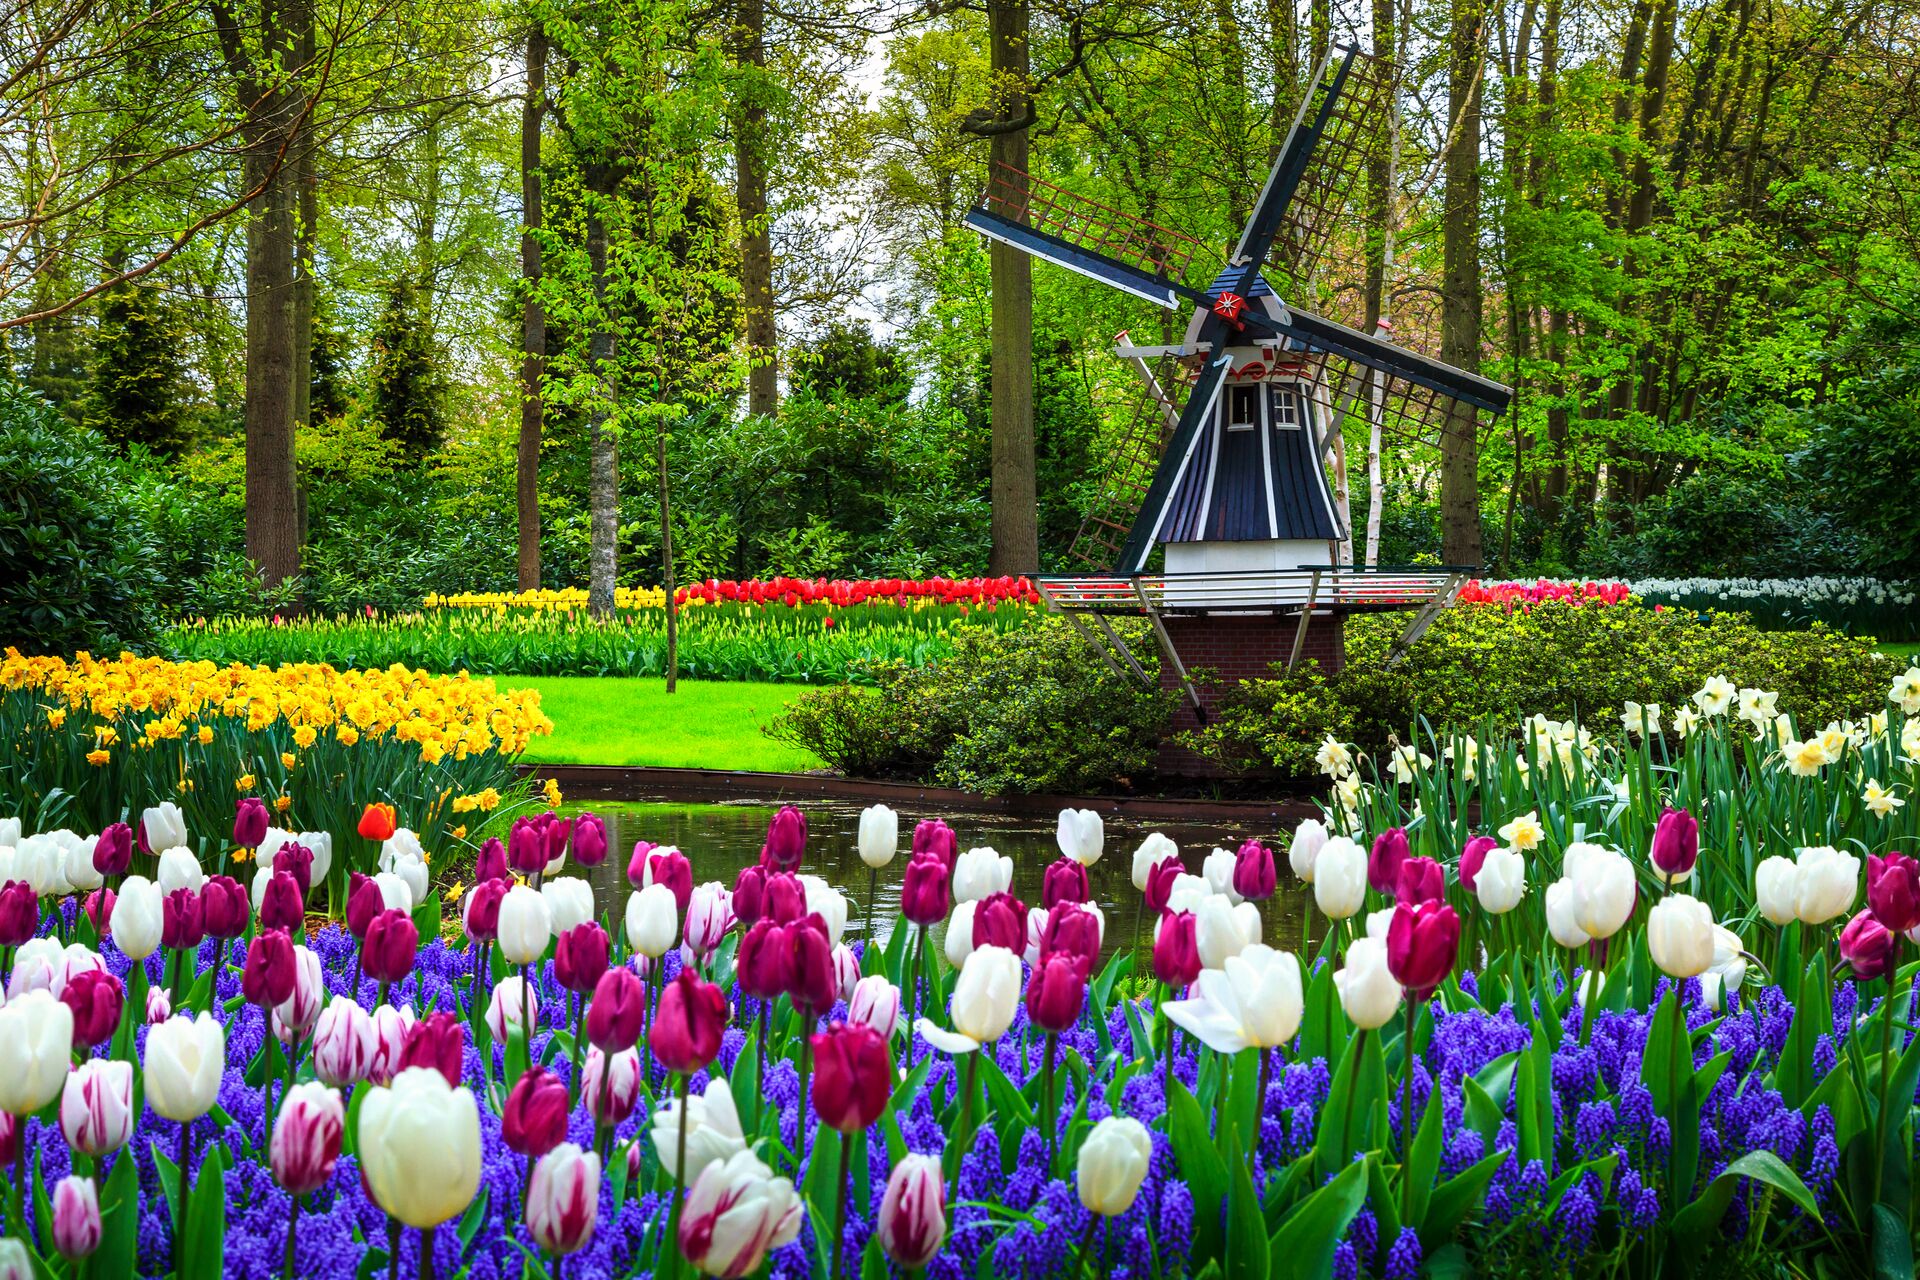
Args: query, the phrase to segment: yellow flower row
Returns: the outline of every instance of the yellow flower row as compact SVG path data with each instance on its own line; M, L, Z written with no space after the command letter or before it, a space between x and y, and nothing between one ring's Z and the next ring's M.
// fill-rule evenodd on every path
M510 755L523 751L534 736L551 733L553 724L542 712L537 690L497 691L492 681L467 675L437 676L397 665L381 670L339 670L325 664L288 664L276 668L162 660L123 654L117 659L28 657L9 647L0 661L0 689L28 691L48 700L48 727L61 728L69 711L83 711L107 723L96 728L98 754L126 735L153 742L181 737L191 722L222 718L242 720L251 733L285 721L300 749L312 746L324 732L350 747L362 738L386 736L416 745L427 763L496 749ZM213 728L202 722L193 728L202 745L212 742Z
M428 594L422 601L423 608L553 611L584 611L588 604L588 591L583 588L541 589L514 593L503 592ZM615 605L616 609L648 609L663 608L666 600L664 589L655 587L615 588ZM707 603L697 597L690 597L682 607Z

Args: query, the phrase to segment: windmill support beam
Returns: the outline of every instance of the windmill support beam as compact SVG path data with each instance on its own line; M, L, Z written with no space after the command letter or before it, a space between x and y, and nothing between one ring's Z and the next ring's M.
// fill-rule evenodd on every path
M1299 618L1287 664L1289 671L1297 665L1304 646L1310 621L1319 593L1321 575L1315 572L1306 600L1300 611Z
M1467 581L1468 575L1464 572L1456 572L1442 590L1437 592L1416 614L1401 637L1392 647L1383 665L1385 669L1391 669L1404 659L1411 648L1443 610L1451 604Z

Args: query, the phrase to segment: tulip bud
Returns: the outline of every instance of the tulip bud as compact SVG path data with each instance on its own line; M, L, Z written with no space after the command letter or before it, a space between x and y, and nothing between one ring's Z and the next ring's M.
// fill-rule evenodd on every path
M697 956L703 958L716 952L736 920L730 894L719 882L709 882L696 886L690 897L684 925L685 944ZM844 928L845 916L844 901L839 901L839 922ZM840 895L834 894L833 899L838 900Z
M849 946L843 943L833 946L832 959L837 999L844 1001L850 998L853 990L861 977L860 961Z
M1042 956L1029 977L1025 1000L1031 1020L1045 1031L1057 1033L1070 1029L1078 1020L1086 1002L1087 988L1087 967L1084 957L1070 952L1056 951Z
M1333 975L1343 1010L1356 1027L1363 1030L1373 1030L1385 1025L1393 1018L1400 1005L1402 990L1389 969L1386 943L1379 938L1363 937L1355 940L1348 950L1344 967Z
M570 1109L567 1086L551 1070L536 1064L523 1073L508 1092L502 1115L502 1140L509 1149L521 1155L537 1158L549 1152L566 1137Z
M482 1170L478 1106L470 1089L451 1087L439 1071L414 1069L400 1071L390 1087L370 1089L358 1113L356 1153L366 1185L377 1205L404 1225L423 1229L439 1225L467 1209L477 1191Z
M692 879L690 862L679 849L669 846L656 847L646 858L643 888L658 885L666 887L672 894L676 918L684 914L691 899Z
M10 1113L0 1109L0 1170L9 1167L21 1157L23 1140L24 1122Z
M36 1274L26 1248L20 1240L10 1237L0 1238L0 1280L35 1280Z
M96 840L92 854L92 864L96 872L104 876L123 876L130 867L133 843L132 827L123 822L116 822L105 828Z
M1593 843L1576 841L1567 847L1563 858L1564 879L1572 883L1574 890L1572 905L1580 930L1593 939L1609 938L1621 928L1633 912L1637 899L1637 882L1633 865L1617 851Z
M803 812L796 806L789 804L782 806L771 821L762 853L763 863L779 871L789 872L796 871L804 855L808 833L807 821Z
M831 945L824 925L817 916L810 915L803 920L786 928L786 935L793 954L791 975L786 993L803 1016L815 1019L832 1006L837 996L838 983L834 968Z
M1411 904L1427 901L1443 901L1445 896L1445 871L1436 860L1424 857L1410 857L1401 862L1395 886L1397 902Z
M1496 839L1486 836L1477 836L1469 840L1462 850L1459 861L1459 877L1462 885L1468 892L1477 894L1478 875L1489 853L1500 846Z
M785 993L792 982L793 949L784 926L764 917L750 928L743 936L735 957L735 969L743 993L756 1000L771 1000Z
M524 1019L537 1029L540 1009L537 991L517 973L504 977L493 985L483 1020L495 1042L505 1045L512 1030L528 1030Z
M249 945L243 971L242 987L243 995L249 1003L272 1007L291 998L297 978L296 963L290 934L280 929L270 929L255 936Z
M516 966L530 965L541 959L552 936L552 918L550 906L542 894L524 885L517 885L510 889L501 903L498 922L498 944L504 959Z
M1104 826L1100 815L1095 810L1066 808L1060 811L1056 831L1056 843L1063 855L1087 867L1092 866L1102 855L1104 843Z
M894 1165L885 1190L878 1220L878 1236L885 1254L908 1271L925 1268L938 1253L946 1235L945 1185L938 1157L909 1152Z
M790 924L803 918L808 912L806 887L798 875L770 872L766 876L763 916L781 924Z
M649 1044L657 1060L670 1071L689 1074L706 1066L717 1056L730 1013L726 996L718 987L697 977L690 970L682 970L678 977L664 987L659 998L659 1006L649 1031Z
M419 932L411 917L399 910L385 909L370 922L362 945L361 966L364 973L379 982L390 984L402 981L413 969L418 950Z
M1177 861L1179 857L1178 845L1161 832L1153 832L1148 834L1134 852L1130 869L1133 886L1138 891L1145 891L1149 874L1153 869L1169 859Z
M171 1002L169 992L163 987L150 987L147 994L145 1014L145 1023L150 1026L166 1021L171 1015Z
M606 857L609 845L605 821L591 812L583 812L574 819L571 834L571 852L581 865L591 867L599 865Z
M1021 993L1021 961L1010 951L997 947L979 947L970 954L960 970L950 1004L953 1033L946 1032L923 1020L918 1028L935 1047L951 1053L969 1052L1004 1035L1014 1019Z
M1011 858L1002 855L989 846L970 849L959 855L952 870L952 894L955 901L976 900L993 893L1007 891L1011 884L1013 867Z
M161 943L164 919L163 896L154 882L133 874L122 881L110 920L113 939L118 949L130 959L137 962L149 958Z
M910 845L910 861L925 854L933 854L949 872L958 855L957 836L945 822L937 819L929 819L921 821L916 827Z
M1374 840L1367 864L1367 882L1372 891L1392 896L1396 891L1400 866L1410 855L1408 837L1404 828L1395 827L1381 833Z
M1327 840L1314 863L1314 894L1316 906L1330 920L1349 919L1358 912L1363 902L1368 882L1369 856L1355 842L1345 837L1332 837Z
M1698 823L1687 810L1666 807L1658 820L1649 855L1653 864L1663 875L1672 878L1684 878L1691 874L1698 857Z
M273 852L271 865L275 875L286 874L291 876L297 889L298 899L302 904L311 887L315 860L313 851L301 844L289 840Z
M730 898L730 905L735 916L742 926L749 929L764 916L766 887L769 874L767 868L755 863L743 867L738 874Z
M877 1121L888 1104L894 1082L887 1040L877 1031L863 1023L834 1022L810 1039L815 1064L811 1093L814 1109L821 1122L845 1134L860 1132Z
M397 1009L390 1005L382 1004L376 1008L371 1016L374 1035L374 1052L367 1069L367 1080L378 1085L387 1086L397 1077L407 1038L416 1020L410 1004Z
M178 1015L148 1030L144 1055L143 1089L148 1107L163 1118L183 1123L198 1119L214 1106L224 1071L226 1043L223 1027L206 1012L193 1019Z
M571 1254L584 1246L593 1234L597 1218L601 1170L599 1154L585 1151L573 1143L561 1143L536 1161L526 1196L525 1217L531 1235L541 1247L555 1254Z
M1302 821L1296 828L1288 850L1289 866L1296 878L1307 884L1313 884L1318 855L1325 846L1329 838L1326 827L1317 819L1309 818Z
M581 995L592 993L608 971L610 942L604 930L595 922L576 925L559 934L555 943L554 976L563 988Z
M1145 907L1156 914L1163 914L1170 911L1173 894L1185 875L1184 866L1177 857L1170 857L1149 869L1143 893Z
M553 936L557 939L566 932L592 921L594 917L594 899L591 885L584 879L570 876L546 879L539 890L549 906Z
M270 816L264 803L256 797L248 796L237 800L233 830L233 840L236 845L249 849L257 847L263 838L270 823Z
M1871 982L1885 977L1893 970L1900 936L1888 930L1869 910L1863 910L1854 916L1840 933L1839 954L1850 965L1854 981Z
M762 1267L769 1251L790 1244L797 1238L803 1218L803 1207L788 1178L774 1176L753 1152L742 1150L726 1160L709 1164L696 1178L688 1191L677 1238L681 1253L702 1275L738 1277L752 1275Z
M312 1058L317 1076L329 1086L346 1087L369 1078L377 1046L374 1018L349 996L335 994L320 1013L313 1030Z
M1185 987L1195 980L1202 968L1197 939L1195 916L1190 912L1174 912L1163 917L1156 930L1153 952L1154 972L1158 980L1177 989Z
M586 1030L589 1041L609 1053L632 1049L638 1042L645 1011L645 995L643 985L630 969L623 968L606 969L598 980L587 1009Z
M891 1039L899 1023L901 1012L901 992L884 975L876 974L861 978L855 985L852 993L848 998L848 1021L861 1023L871 1027L887 1039Z
M1277 874L1272 851L1258 840L1249 840L1242 843L1234 856L1232 883L1235 892L1243 899L1256 902L1264 901L1272 896L1277 886Z
M1065 952L1080 958L1090 972L1098 967L1103 933L1103 919L1095 906L1063 901L1048 911L1039 937L1039 952L1042 957L1050 953Z
M685 1114L687 1179L679 1178L680 1132L683 1124L679 1099L668 1099L651 1118L651 1142L664 1173L678 1181L690 1181L712 1163L722 1162L746 1148L746 1142L728 1080L716 1075L708 1083L704 1092L689 1092Z
M407 1032L397 1070L401 1072L414 1067L427 1067L438 1071L451 1086L458 1087L462 1080L466 1041L464 1024L455 1013L442 1011L431 1014L415 1023Z
M0 886L0 948L11 948L21 946L36 935L39 921L39 900L29 884L18 880L8 880Z
M591 1116L598 1126L617 1127L631 1115L637 1101L639 1090L639 1058L636 1050L628 1049L612 1055L610 1076L608 1068L609 1057L597 1046L589 1046L582 1071L581 1093Z
M1851 911L1856 900L1860 871L1859 858L1827 846L1818 846L1798 849L1796 864L1796 915L1801 922L1812 925L1823 924Z
M1002 892L991 895L975 903L962 905L972 907L969 953L973 947L988 945L1000 946L1016 952L1023 949L1026 941L1029 913L1025 905L1011 894ZM960 915L958 907L949 925L950 932Z
M123 1003L123 989L120 979L101 970L89 970L75 974L63 983L59 998L73 1013L73 1040L76 1045L97 1046L111 1039L119 1026Z
M63 1257L73 1260L85 1258L98 1248L102 1232L102 1219L94 1184L91 1178L69 1175L54 1186L51 1205L53 1215L52 1232L55 1248Z
M1091 898L1090 881L1086 867L1068 858L1063 857L1049 864L1043 875L1042 906L1049 908L1060 902L1085 903Z
M204 937L203 909L200 894L189 888L180 888L167 893L162 903L162 945L171 950L190 950L199 948Z
M1146 1174L1152 1155L1151 1137L1143 1124L1130 1117L1110 1115L1097 1123L1084 1139L1077 1161L1076 1179L1079 1199L1088 1211L1111 1219L1127 1212L1132 1206Z
M136 1118L133 1108L133 1068L131 1062L103 1059L86 1059L70 1072L63 1086L60 1110L60 1127L71 1149L98 1158L121 1148L130 1140Z
M1211 969L1221 968L1229 958L1258 942L1261 934L1261 923L1257 908L1251 903L1232 904L1223 895L1215 894L1201 900L1195 912L1196 940L1203 965Z
M1496 846L1484 852L1476 869L1476 897L1483 909L1494 915L1501 915L1515 908L1525 894L1525 860L1514 850Z
M373 919L387 907L381 888L372 879L357 872L351 872L349 878L349 890L346 911L346 920L349 930L356 939L363 939Z
M359 835L371 841L382 842L392 837L397 827L397 816L393 805L378 802L366 804L356 829Z
M199 923L206 936L224 942L245 934L250 914L248 892L233 878L225 875L207 877L198 894Z
M870 868L877 870L886 867L897 853L899 833L898 815L886 805L876 805L862 810L858 826L857 849L862 862Z
M260 927L265 930L295 930L304 923L304 906L297 878L290 872L273 870L263 891L259 908Z
M1920 925L1920 861L1899 852L1890 852L1884 857L1870 854L1868 858L1868 904L1875 917L1890 931L1903 933Z
M476 883L512 882L505 845L496 837L489 837L482 845L476 855L475 876Z
M345 1115L340 1093L326 1085L309 1081L291 1086L275 1119L270 1146L270 1167L277 1183L292 1196L306 1195L323 1187L331 1178L342 1147Z
M654 883L629 896L625 912L625 926L629 946L636 952L651 959L659 959L672 947L679 929L677 908L672 889L667 885Z
M1408 999L1417 1002L1427 999L1453 969L1459 941L1460 921L1452 907L1440 902L1428 901L1410 905L1404 903L1396 907L1386 941L1388 967L1394 978L1406 991Z
M469 894L463 908L463 927L469 939L475 943L493 942L497 937L500 908L512 882L508 879L481 879Z

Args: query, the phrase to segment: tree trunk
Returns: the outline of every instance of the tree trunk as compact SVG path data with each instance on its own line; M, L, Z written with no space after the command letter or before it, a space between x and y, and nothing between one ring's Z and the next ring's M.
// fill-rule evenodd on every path
M1298 44L1294 0L1268 0L1268 19L1274 66L1270 122L1271 138L1268 160L1269 168L1276 162L1297 107L1296 99L1299 91Z
M774 417L778 406L778 352L773 300L772 261L767 190L768 140L767 111L762 101L765 60L765 0L739 0L735 34L737 42L736 64L744 70L745 99L736 128L736 196L741 224L741 257L742 303L750 368L748 378L748 413L762 417Z
M1388 88L1383 137L1369 160L1367 176L1367 239L1363 329L1385 339L1392 336L1387 291L1394 250L1395 215L1394 188L1399 149L1398 72ZM1385 380L1370 372L1365 394L1369 423L1367 457L1368 507L1364 564L1377 566L1384 507L1382 452L1385 404ZM1392 66L1396 54L1395 0L1372 0L1373 55L1385 66Z
M291 378L293 434L297 452L297 434L311 422L311 405L314 290L314 247L317 219L317 184L310 103L304 85L300 102L301 117L294 142L293 181L296 193L298 217L295 242L292 335L293 373ZM296 60L303 73L312 66L315 53L315 35L311 0L297 0L293 7ZM303 546L308 532L307 493L295 469L297 542Z
M539 291L543 270L542 249L537 235L543 221L541 156L547 39L543 24L535 20L528 31L525 62L526 90L521 123L521 167L523 210L521 264L524 295L522 320L521 409L516 461L517 538L517 583L520 591L535 591L541 586L540 521L538 479L544 408L542 381L546 354L546 319Z
M989 573L1003 575L1037 572L1039 563L1033 400L1031 261L1026 254L995 239L990 248L992 301L991 406L991 544ZM1022 118L1026 113L1029 64L1027 0L989 0L991 68L1001 89L998 115L1007 121ZM1014 176L1023 187L1029 152L1027 129L1019 128L992 135L989 160L1002 178Z
M1453 0L1449 37L1448 112L1450 135L1444 159L1445 195L1443 214L1443 290L1441 324L1441 359L1457 367L1478 372L1483 322L1479 256L1479 159L1481 128L1480 88L1486 45L1484 14L1479 0ZM1478 566L1483 556L1479 513L1477 425L1473 413L1461 405L1442 427L1440 495L1443 561L1449 564Z
M588 213L587 242L593 285L595 326L589 340L589 362L593 378L597 385L590 417L589 611L594 617L607 618L614 613L617 570L618 495L617 482L617 441L613 410L616 400L615 339L606 303L607 231L597 211ZM613 183L605 181L606 192L596 193L609 197ZM595 174L590 170L588 186L593 187Z
M656 440L665 616L666 620L666 658L665 693L672 694L677 690L677 638L678 607L676 599L676 576L671 534L670 486L668 464L667 433L663 424L657 431Z

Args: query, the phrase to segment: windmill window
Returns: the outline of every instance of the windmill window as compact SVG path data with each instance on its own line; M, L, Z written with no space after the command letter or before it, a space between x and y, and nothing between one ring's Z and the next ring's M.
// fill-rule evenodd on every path
M1271 419L1276 429L1299 429L1301 425L1297 393L1293 389L1276 387L1272 389L1271 412Z
M1228 392L1227 419L1227 431L1253 431L1258 423L1258 387L1231 387Z

